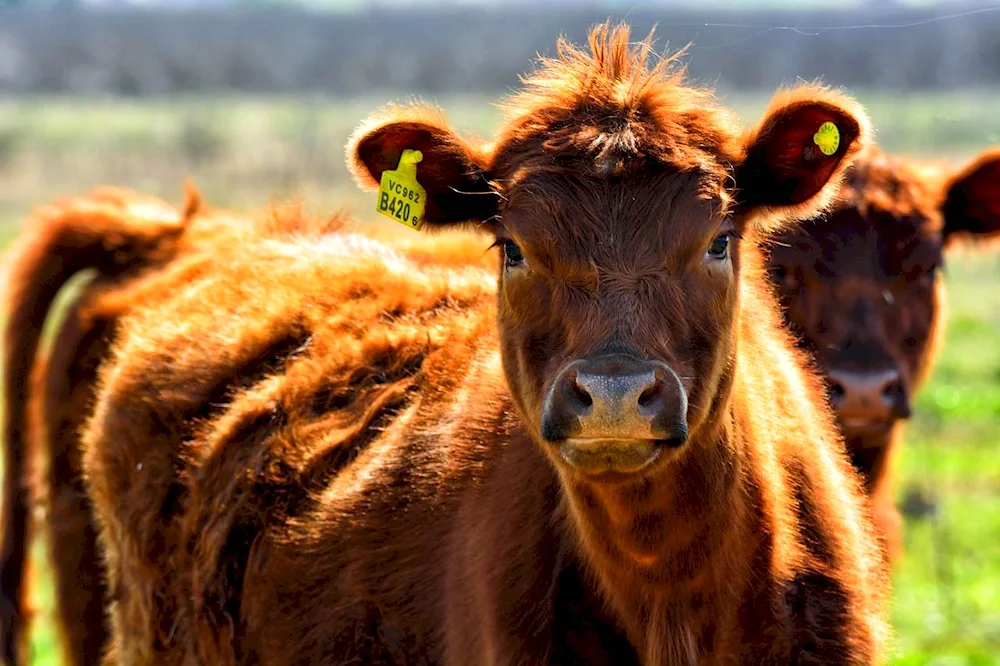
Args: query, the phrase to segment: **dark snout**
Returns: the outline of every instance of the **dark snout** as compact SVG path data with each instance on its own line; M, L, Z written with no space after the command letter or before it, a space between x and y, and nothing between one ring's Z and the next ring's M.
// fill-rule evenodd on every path
M829 372L830 403L846 431L862 431L888 428L895 419L908 418L911 414L911 410L908 393L898 371L894 369L863 371L833 370Z
M541 434L544 439L557 444L562 458L573 467L589 473L638 471L656 459L664 447L678 447L687 440L687 396L676 373L665 363L639 360L627 355L616 354L572 361L559 372L544 400L541 423Z

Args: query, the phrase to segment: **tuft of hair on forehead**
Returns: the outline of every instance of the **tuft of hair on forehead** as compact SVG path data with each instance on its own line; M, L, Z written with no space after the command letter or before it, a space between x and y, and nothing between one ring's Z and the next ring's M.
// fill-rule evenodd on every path
M642 42L632 42L629 25L604 23L593 27L588 36L589 49L578 48L560 36L556 58L541 58L535 71L520 78L524 88L499 105L509 121L497 144L520 146L541 141L546 148L611 164L611 172L620 171L623 159L652 157L683 170L699 168L709 172L719 171L718 157L730 158L737 151L738 120L717 103L712 90L686 85L684 67L679 63L684 50L661 56L654 51L652 30Z
M886 154L878 146L871 144L863 150L848 171L836 203L836 208L855 207L864 216L880 213L885 213L900 221L909 220L938 231L942 225L938 208L941 196L940 184L943 180L943 170L937 165L917 163L911 160Z

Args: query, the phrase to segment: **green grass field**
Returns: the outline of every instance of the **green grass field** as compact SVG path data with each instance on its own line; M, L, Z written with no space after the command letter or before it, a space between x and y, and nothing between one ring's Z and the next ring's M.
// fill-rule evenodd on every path
M192 174L210 202L248 211L273 199L301 198L317 213L344 206L364 218L371 203L356 192L343 165L343 147L348 134L365 113L387 99L373 98L342 103L327 100L187 99L165 102L82 101L73 99L0 100L0 245L7 244L30 207L58 195L79 193L101 183L127 185L179 202L182 178ZM900 498L923 495L936 501L936 514L906 520L906 555L895 575L894 621L898 637L894 664L951 666L1000 664L1000 288L1000 253L962 252L948 257L946 279L951 302L947 342L930 382L920 393L900 464ZM907 97L859 93L872 114L883 146L895 152L960 161L990 144L1000 144L1000 92L969 91L946 95L920 94ZM34 665L58 664L49 612L51 597L40 547L35 546L36 584L41 613L33 634ZM440 100L457 126L485 135L500 115L477 97ZM764 96L725 97L749 124L764 107Z

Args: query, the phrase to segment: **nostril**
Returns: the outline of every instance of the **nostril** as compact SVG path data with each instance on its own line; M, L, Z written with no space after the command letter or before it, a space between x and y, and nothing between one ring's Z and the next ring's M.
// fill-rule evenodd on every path
M835 381L829 384L828 391L831 401L836 402L840 402L844 399L846 392L842 384Z
M654 406L659 400L663 394L664 390L664 383L661 381L657 381L645 389L638 398L638 403L641 408L648 408Z
M593 405L593 399L590 393L582 386L577 382L575 377L570 380L570 390L575 401L580 407L588 408Z
M883 396L891 398L899 398L902 394L903 390L902 386L900 382L893 382L884 387L883 392Z
M882 394L882 398L885 403L889 405L895 405L903 403L906 398L905 389L900 381L895 381L887 384L883 389Z

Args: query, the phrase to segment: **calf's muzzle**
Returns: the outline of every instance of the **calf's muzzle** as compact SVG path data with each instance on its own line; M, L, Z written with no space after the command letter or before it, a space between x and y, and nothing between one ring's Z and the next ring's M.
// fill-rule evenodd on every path
M575 360L562 368L544 398L541 422L541 437L557 446L562 459L572 467L588 473L615 472L623 473L639 471L655 460L664 448L677 448L687 440L687 395L677 375L666 363L640 360L626 354L611 354Z
M887 369L860 371L830 370L828 379L830 394L830 402L843 426L850 432L883 428L900 418L908 418L912 413L906 389L898 372L894 369Z

